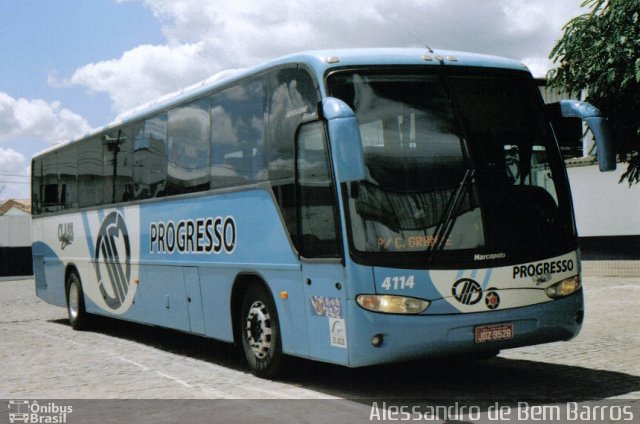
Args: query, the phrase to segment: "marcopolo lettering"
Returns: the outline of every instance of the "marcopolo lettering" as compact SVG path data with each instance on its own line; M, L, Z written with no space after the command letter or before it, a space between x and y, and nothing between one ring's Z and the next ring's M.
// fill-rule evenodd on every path
M171 254L175 252L182 254L218 254L222 252L229 254L234 251L237 237L237 229L235 221L231 215L226 217L212 217L181 220L176 223L172 221L164 222L151 222L149 231L150 243L150 254Z
M536 264L531 264L515 266L513 268L513 279L520 278L534 277L542 275L548 275L558 273L569 272L574 270L574 262L572 258L567 260L561 260L545 262L541 262Z
M502 252L497 252L499 253L481 254L474 254L474 258L473 256L474 261L480 261L489 260L502 259L506 258L506 253Z

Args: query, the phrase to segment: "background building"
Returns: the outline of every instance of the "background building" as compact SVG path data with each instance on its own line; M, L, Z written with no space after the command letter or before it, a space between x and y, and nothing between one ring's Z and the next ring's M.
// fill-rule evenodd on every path
M31 236L31 225L30 200L20 200L10 199L0 203L0 277L13 276L23 276L32 275Z

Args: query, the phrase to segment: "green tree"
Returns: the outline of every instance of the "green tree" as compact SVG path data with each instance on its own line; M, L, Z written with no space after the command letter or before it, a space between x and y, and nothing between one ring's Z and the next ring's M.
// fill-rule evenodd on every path
M628 162L628 166L620 181L628 180L629 186L640 181L640 0L585 0L581 6L590 8L590 12L574 18L565 25L563 35L551 52L550 57L559 66L549 72L548 77L551 86L576 93L584 90L587 94L586 100L601 110L609 120L617 147L618 156L624 161Z

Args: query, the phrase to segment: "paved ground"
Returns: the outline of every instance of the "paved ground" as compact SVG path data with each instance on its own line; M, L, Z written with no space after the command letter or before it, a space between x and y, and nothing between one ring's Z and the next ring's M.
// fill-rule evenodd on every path
M581 334L571 341L505 351L496 359L474 362L437 362L433 361L357 369L352 369L294 359L289 376L279 382L260 380L250 374L234 348L226 344L167 330L103 319L89 332L75 332L69 327L64 309L49 305L35 298L33 280L0 281L0 399L230 399L324 399L339 398L363 401L369 399L489 400L493 399L517 401L524 399L565 402L610 399L640 399L640 331L638 327L640 299L640 278L634 277L584 277L587 317Z

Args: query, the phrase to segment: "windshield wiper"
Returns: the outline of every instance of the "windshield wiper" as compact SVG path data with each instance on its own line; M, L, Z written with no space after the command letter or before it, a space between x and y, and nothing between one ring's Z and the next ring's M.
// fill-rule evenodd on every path
M436 227L433 234L434 235L433 242L428 247L426 251L428 262L433 260L438 252L444 249L448 238L454 226L458 216L461 202L459 201L467 190L468 184L472 179L475 173L474 169L468 168L459 184L458 188L453 192L448 201L445 213L439 223Z

